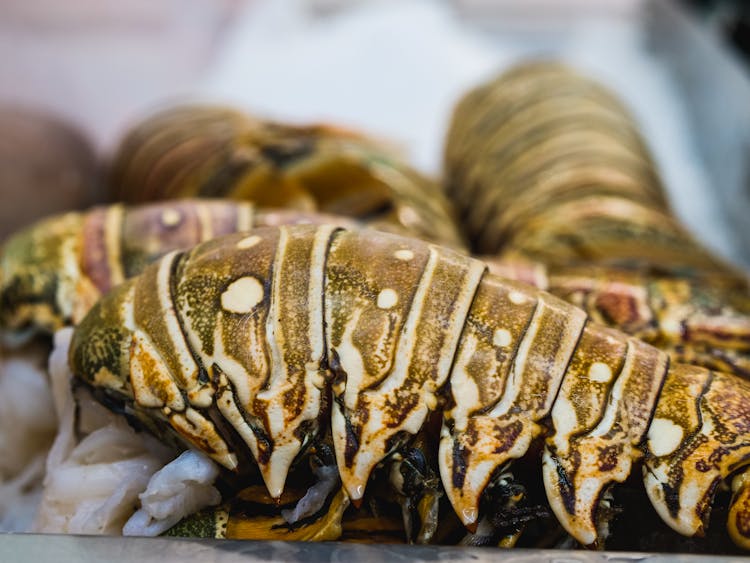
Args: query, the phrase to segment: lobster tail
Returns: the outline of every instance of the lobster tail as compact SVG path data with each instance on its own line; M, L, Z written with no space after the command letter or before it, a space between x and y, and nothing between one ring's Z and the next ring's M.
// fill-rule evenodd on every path
M432 181L401 160L391 146L352 131L325 125L295 126L258 119L225 108L208 106L182 106L158 113L136 125L123 140L115 157L111 181L116 198L131 204L180 197L227 198L253 202L262 207L285 207L307 212L317 210L354 217L376 228L419 237L454 248L464 249L464 240L455 223L451 203Z
M397 495L417 494L402 505L419 538L435 536L439 493L424 456L412 447L420 433L431 427L429 413L443 414L437 464L442 485L459 521L483 538L505 537L510 545L518 539L520 523L506 528L508 514L534 518L535 508L518 506L526 494L510 473L512 462L528 454L535 439L544 438L542 478L552 510L563 527L584 546L601 547L608 535L609 487L627 479L635 462L644 457L646 491L660 516L681 534L702 534L716 488L750 462L750 383L730 375L681 364L670 365L667 354L624 334L592 323L583 311L544 292L488 274L483 263L422 241L371 231L344 231L332 226L300 225L260 229L209 241L184 254L172 253L102 299L76 330L71 353L73 372L98 390L97 396L115 398L151 430L171 432L242 477L257 466L271 496L279 498L297 461L319 445L330 412L330 435L342 487L355 506L362 502L372 471L384 461ZM739 477L730 514L730 531L744 545L747 486Z

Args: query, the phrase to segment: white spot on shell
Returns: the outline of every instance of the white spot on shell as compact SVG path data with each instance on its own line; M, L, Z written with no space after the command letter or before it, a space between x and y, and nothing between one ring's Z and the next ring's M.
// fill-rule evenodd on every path
M497 347L506 347L511 343L512 339L511 333L506 329L498 329L494 331L493 340L493 345Z
M525 302L526 298L524 294L518 291L511 291L508 296L509 299L512 303L517 305Z
M172 227L178 224L181 220L181 214L177 210L169 208L163 211L161 216L161 220L164 226Z
M259 235L252 235L242 239L236 245L238 249L247 249L252 247L258 244L262 239Z
M560 395L555 402L552 412L552 420L555 428L554 443L558 455L562 456L567 455L569 448L569 440L570 434L577 428L578 419L576 411L574 406L566 396Z
M377 306L382 309L389 309L396 305L398 301L398 295L394 289L387 288L380 291L377 298Z
M672 318L667 317L661 320L659 324L661 330L666 334L674 338L678 338L681 337L683 330L682 324L679 320Z
M675 451L679 446L683 437L683 429L671 420L664 418L655 418L650 425L648 433L649 446L652 453L657 457L669 455Z
M239 313L249 313L256 305L262 301L264 293L263 287L259 280L253 277L242 277L231 283L221 295L221 304L223 309L230 312Z
M590 365L588 376L591 380L595 382L601 383L605 383L609 382L612 378L612 372L610 367L606 364L602 362L595 362Z
M410 261L414 258L414 254L411 250L405 249L400 249L395 252L394 255L398 260L406 261Z
M411 226L419 223L420 216L415 210L408 206L404 206L399 209L397 213L399 219L402 224L407 226Z

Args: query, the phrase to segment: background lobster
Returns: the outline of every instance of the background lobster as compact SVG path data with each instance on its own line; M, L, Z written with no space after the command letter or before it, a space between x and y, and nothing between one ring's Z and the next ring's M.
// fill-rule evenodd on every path
M0 324L8 340L24 340L24 334L51 333L64 326L77 323L100 296L130 277L139 273L149 264L169 252L187 248L221 235L248 230L254 227L299 223L324 223L353 226L355 221L342 217L291 210L258 210L252 203L221 200L180 200L135 207L119 205L97 207L85 213L73 212L43 220L10 238L4 246L0 262Z
M35 332L50 332L77 322L102 294L170 251L184 249L217 236L262 226L302 223L328 223L350 228L358 224L352 219L313 212L256 209L251 203L222 200L181 200L129 207L121 205L97 208L85 213L70 213L44 220L8 239L0 259L0 322L6 342L22 341ZM669 351L676 360L746 376L750 373L750 300L744 291L737 290L725 276L655 276L641 271L609 266L550 266L507 254L500 259L483 257L495 274L535 285L584 309L598 322L605 323Z
M621 103L607 89L559 63L537 63L520 65L468 93L456 107L445 145L445 187L458 210L475 252L495 255L510 250L546 264L565 265L588 263L652 267L661 272L683 273L718 271L737 276L746 284L746 276L699 245L678 221L669 208L656 168L636 125Z
M531 283L583 308L598 321L632 334L670 352L677 361L728 371L747 377L750 355L748 275L700 246L670 211L656 167L635 124L622 104L606 88L559 63L539 63L520 65L470 92L458 103L446 141L444 187L457 208L473 250L482 254L498 273Z
M371 226L428 239L459 249L465 248L464 240L456 226L451 205L434 182L412 168L396 155L393 149L357 133L325 125L293 126L256 119L236 111L210 106L184 106L158 113L140 123L127 134L115 156L111 174L112 193L116 200L131 203L190 197L219 197L251 201L262 207L282 207L354 217Z

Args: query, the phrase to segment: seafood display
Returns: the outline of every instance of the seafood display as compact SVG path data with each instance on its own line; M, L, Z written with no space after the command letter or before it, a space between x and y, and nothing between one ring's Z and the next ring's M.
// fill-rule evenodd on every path
M19 491L40 480L52 432L58 431L48 457L35 531L278 540L433 543L478 546L683 550L675 537L701 551L750 550L750 294L747 274L700 246L673 214L645 142L631 116L610 91L561 64L523 64L468 93L457 106L446 142L444 188L412 168L388 144L329 125L291 126L217 106L181 106L155 114L130 130L116 152L109 175L112 205L51 217L8 237L0 249L0 331L4 344L34 351L33 373L10 376L7 347L0 347L0 443L0 491L10 477ZM25 390L46 385L43 361L54 333L48 390L31 401L18 400ZM643 533L636 538L618 523L640 515ZM10 460L10 452L25 440L38 446ZM28 404L50 416L33 417L19 409ZM8 510L0 493L0 530ZM90 492L71 484L96 481Z
M353 217L378 228L419 237L459 249L464 248L464 240L455 225L452 207L435 183L402 161L392 148L354 132L326 125L294 126L257 119L234 110L211 106L183 106L158 113L136 125L123 140L112 164L111 182L114 199L130 203L189 197L221 197L251 201L262 207L283 207L309 211L314 210Z
M158 435L203 451L230 473L242 476L258 472L272 499L282 497L289 472L329 429L341 486L355 507L363 501L371 475L384 463L399 463L399 455L426 426L433 413L443 417L437 456L440 481L459 521L473 530L497 520L482 510L482 497L488 490L509 488L513 460L525 457L537 437L544 440L542 476L547 497L557 519L580 544L599 547L606 540L609 486L626 481L636 461L643 461L645 488L657 512L673 529L688 536L704 533L715 488L744 467L750 454L750 382L694 366L670 363L666 354L633 338L590 322L581 310L550 295L488 274L484 263L435 245L384 233L340 230L334 227L301 225L257 230L212 240L186 253L171 253L100 300L76 328L70 351L72 372L100 399ZM740 481L730 510L732 539L747 548L744 527L746 486ZM498 494L507 502L489 504L498 515L515 507L519 495Z

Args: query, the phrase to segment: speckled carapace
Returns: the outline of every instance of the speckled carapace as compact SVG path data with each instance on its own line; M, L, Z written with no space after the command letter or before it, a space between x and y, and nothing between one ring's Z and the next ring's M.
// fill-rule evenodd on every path
M432 412L443 415L438 457L441 483L461 522L472 528L481 519L481 499L494 475L528 453L534 439L544 440L543 482L553 511L566 530L584 545L601 546L608 531L600 510L609 486L627 479L635 462L643 459L648 494L664 521L685 535L702 533L715 487L747 464L750 457L750 384L733 376L686 365L671 365L665 352L590 321L583 311L546 293L488 274L484 263L426 242L373 231L346 231L327 226L298 225L264 229L215 239L184 253L172 253L102 299L76 328L70 355L74 375L155 428L168 429L236 474L258 466L272 497L282 495L289 470L314 445L329 422L343 488L356 506L380 463L399 452L422 429ZM746 548L744 486L732 507L735 540Z

